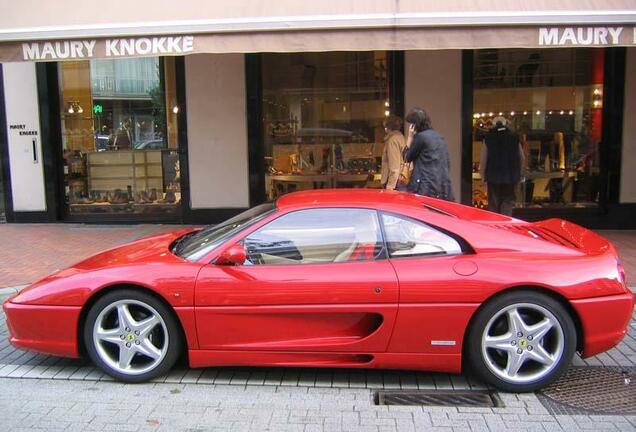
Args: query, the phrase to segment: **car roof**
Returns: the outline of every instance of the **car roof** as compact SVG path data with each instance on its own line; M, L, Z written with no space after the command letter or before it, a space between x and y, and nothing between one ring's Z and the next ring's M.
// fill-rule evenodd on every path
M328 206L332 205L337 206L349 205L358 206L396 205L409 206L421 208L424 201L424 197L409 193L400 192L380 189L320 189L316 190L309 190L290 193L279 198L276 202L277 207L281 209L288 207L301 207L306 206L313 207Z

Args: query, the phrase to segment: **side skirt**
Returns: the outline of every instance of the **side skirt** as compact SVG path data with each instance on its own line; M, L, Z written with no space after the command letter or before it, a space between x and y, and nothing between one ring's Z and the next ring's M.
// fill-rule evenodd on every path
M237 366L267 366L290 367L358 368L381 369L399 369L457 373L461 373L461 354L433 354L411 353L374 353L300 352L247 351L188 350L190 367Z

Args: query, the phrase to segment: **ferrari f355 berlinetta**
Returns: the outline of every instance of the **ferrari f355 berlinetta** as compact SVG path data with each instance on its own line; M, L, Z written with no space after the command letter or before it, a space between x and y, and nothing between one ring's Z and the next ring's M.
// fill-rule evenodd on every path
M470 207L402 192L371 190L320 190L287 194L273 203L262 204L220 224L202 228L190 228L146 238L100 253L31 285L3 304L13 346L68 357L87 356L112 377L129 382L141 382L165 373L184 355L191 367L232 365L385 368L474 373L498 388L510 391L531 391L552 382L566 369L577 350L585 358L612 348L625 336L635 300L626 285L625 274L612 244L595 233L567 221L554 219L530 223Z

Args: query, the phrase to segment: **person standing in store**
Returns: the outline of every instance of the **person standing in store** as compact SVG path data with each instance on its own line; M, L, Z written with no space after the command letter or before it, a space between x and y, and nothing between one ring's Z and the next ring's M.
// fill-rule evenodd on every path
M515 205L515 189L521 178L521 168L523 164L523 153L518 135L510 130L504 117L498 116L493 119L493 126L485 136L480 163L480 172L482 180L487 187L488 209L498 213L510 216Z
M390 190L406 190L406 186L399 183L399 177L404 164L403 161L402 153L406 145L404 136L401 131L402 121L399 117L392 115L385 120L383 124L385 133L384 142L384 149L382 154L381 167L381 183L383 188Z
M446 141L432 126L431 118L427 112L420 108L412 108L406 116L406 120L409 124L407 145L404 151L404 157L407 162L413 162L413 169L408 186L410 192L451 201L454 201L450 177L450 160Z
M114 146L117 150L126 149L130 149L132 146L132 133L130 127L131 124L129 119L125 119L121 127L116 131L114 142Z

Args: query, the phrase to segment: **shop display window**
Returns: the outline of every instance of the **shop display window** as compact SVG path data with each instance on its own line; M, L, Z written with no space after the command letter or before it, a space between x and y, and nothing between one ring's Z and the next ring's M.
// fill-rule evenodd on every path
M603 49L573 48L569 49L491 49L475 51L473 109L473 206L487 207L488 197L480 172L480 161L486 132L493 127L493 119L498 116L504 117L510 129L518 135L524 157L521 167L521 180L516 187L516 208L593 207L598 206L599 192L599 149L601 144L604 66Z
M342 187L379 187L378 171L383 149L383 121L390 112L389 102L386 52L344 52L269 54L263 54L262 78L263 82L262 104L266 173L266 193L269 199L297 190Z
M180 201L180 171L177 147L177 112L174 58L148 58L78 61L63 62L59 64L60 105L63 146L65 196L69 214L114 213L164 213L176 212Z

